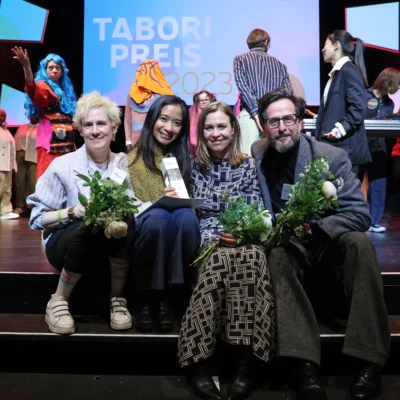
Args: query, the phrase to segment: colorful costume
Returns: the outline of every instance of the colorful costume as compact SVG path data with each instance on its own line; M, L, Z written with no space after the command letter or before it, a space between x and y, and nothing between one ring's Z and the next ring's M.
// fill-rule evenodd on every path
M37 179L41 176L47 168L53 159L59 156L76 150L74 132L72 126L71 115L66 114L61 111L60 104L61 99L57 96L49 85L44 81L39 81L32 84L26 84L25 90L33 103L38 109L40 121L37 136Z
M125 119L126 141L131 141L133 146L138 142L145 118L149 109L156 99L161 95L174 94L162 71L157 60L146 59L138 67L135 78L131 86L126 102Z
M5 127L0 126L0 200L0 217L13 212L11 201L12 191L12 177L13 169L16 173L17 169L16 158L15 143L12 135Z
M16 191L15 204L16 208L22 209L26 208L26 197L35 192L36 178L36 166L37 160L36 141L38 126L38 124L33 124L29 123L20 126L14 137L16 148L16 157L18 168L16 176Z
M190 142L191 150L194 155L197 155L197 127L199 118L202 111L202 109L195 103L189 108L190 126Z

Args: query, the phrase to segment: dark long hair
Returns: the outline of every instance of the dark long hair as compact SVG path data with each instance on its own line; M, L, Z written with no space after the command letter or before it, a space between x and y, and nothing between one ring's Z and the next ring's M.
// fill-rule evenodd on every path
M138 144L136 145L137 151L133 164L141 157L149 170L157 174L162 175L161 170L156 166L155 159L155 151L158 146L158 142L154 139L153 132L154 126L161 113L163 107L170 105L177 105L181 107L182 113L182 121L181 130L177 139L166 148L166 153L170 153L176 158L181 171L182 176L187 186L189 185L191 176L191 166L189 144L189 135L190 129L189 120L189 116L186 103L180 98L174 95L165 95L158 98L152 105L149 110L145 119Z
M362 40L358 38L354 38L349 32L342 30L336 30L328 35L329 40L333 43L338 42L340 43L344 55L348 56L356 65L359 69L363 76L366 87L368 86L367 74L364 59L364 44Z

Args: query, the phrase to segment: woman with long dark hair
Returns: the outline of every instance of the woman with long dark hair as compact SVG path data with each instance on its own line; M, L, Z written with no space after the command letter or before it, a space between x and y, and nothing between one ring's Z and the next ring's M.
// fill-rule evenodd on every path
M316 127L316 138L320 141L326 141L330 144L346 150L352 163L353 172L357 172L358 166L371 161L364 124L364 120L367 103L365 89L368 85L363 53L364 47L362 40L353 37L349 32L342 30L336 30L328 35L322 52L325 63L331 63L333 68L329 74L330 78L325 88L318 115Z
M198 222L193 210L185 208L171 211L160 208L154 208L138 216L136 224L136 238L133 262L136 277L137 307L137 328L143 331L150 331L154 328L152 314L155 313L158 326L161 331L170 331L173 326L173 315L170 305L171 292L184 283L185 270L193 260L200 242L200 235ZM186 103L177 96L166 95L158 98L150 108L146 117L139 141L135 147L129 152L128 157L130 175L137 198L144 202L155 202L164 195L178 197L174 188L165 188L164 181L160 168L162 159L169 154L176 158L187 188L189 188L191 176L189 141L189 118Z

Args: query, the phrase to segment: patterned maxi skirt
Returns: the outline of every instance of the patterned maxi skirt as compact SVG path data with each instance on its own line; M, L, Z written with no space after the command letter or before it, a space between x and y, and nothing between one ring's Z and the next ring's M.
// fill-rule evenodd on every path
M207 260L199 267L197 283L192 294L188 308L183 318L178 345L178 359L181 367L204 360L211 356L214 350L217 334L221 335L222 340L233 345L243 345L252 346L254 355L264 361L268 361L275 349L275 312L272 283L267 265L265 254L261 246L249 244L235 248L218 247Z

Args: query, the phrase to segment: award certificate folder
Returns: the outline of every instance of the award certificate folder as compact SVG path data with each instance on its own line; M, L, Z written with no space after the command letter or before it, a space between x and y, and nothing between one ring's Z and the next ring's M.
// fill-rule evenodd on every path
M164 196L160 198L160 199L153 203L147 202L142 204L139 208L139 212L136 217L154 208L161 208L165 209L169 211L174 211L180 208L188 208L195 209L199 207L207 199L199 198L179 198L168 196Z

